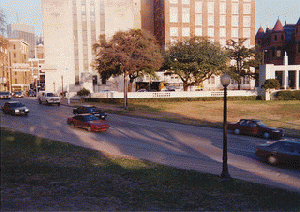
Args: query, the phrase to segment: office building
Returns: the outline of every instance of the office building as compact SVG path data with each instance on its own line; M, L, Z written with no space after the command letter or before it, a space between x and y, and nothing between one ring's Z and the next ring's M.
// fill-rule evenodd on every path
M34 58L35 56L35 47L36 43L35 38L35 30L34 26L29 25L25 24L17 23L12 23L14 24L9 24L7 27L7 31L8 39L22 39L28 43L29 45L29 58Z

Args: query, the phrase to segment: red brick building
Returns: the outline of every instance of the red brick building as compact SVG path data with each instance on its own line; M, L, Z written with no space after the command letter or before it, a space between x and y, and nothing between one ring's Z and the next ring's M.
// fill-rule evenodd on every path
M285 24L284 27L279 19L278 19L273 29L267 28L265 32L260 26L257 32L255 38L255 42L258 47L258 50L264 52L263 63L266 64L283 65L284 57L286 52L289 59L288 64L293 65L300 64L300 17L296 24Z

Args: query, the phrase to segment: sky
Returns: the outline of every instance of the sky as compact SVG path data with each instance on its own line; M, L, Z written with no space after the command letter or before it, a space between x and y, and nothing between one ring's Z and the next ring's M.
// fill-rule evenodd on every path
M300 0L256 0L256 32L260 26L265 30L268 27L273 28L276 22L279 18L282 24L296 24L300 17ZM6 23L17 23L18 19L20 23L25 23L34 26L36 30L36 34L38 35L42 34L42 21L41 0L0 0L0 8L2 8L6 15Z

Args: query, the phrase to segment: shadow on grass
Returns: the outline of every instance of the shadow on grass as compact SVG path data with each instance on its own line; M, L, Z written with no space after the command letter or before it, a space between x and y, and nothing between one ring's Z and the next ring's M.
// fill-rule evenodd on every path
M75 146L70 144L44 139L22 133L13 132L1 129L1 210L203 210L207 211L212 210L291 210L298 211L300 207L300 194L291 192L281 189L272 188L263 185L250 183L238 180L222 181L218 176L164 166L143 160L135 160L117 157L109 157L98 151Z

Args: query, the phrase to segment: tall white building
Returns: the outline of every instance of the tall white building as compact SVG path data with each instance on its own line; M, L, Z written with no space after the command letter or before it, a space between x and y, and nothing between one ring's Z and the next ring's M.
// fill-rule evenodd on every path
M97 41L100 35L104 35L108 39L118 31L134 28L141 28L141 0L42 0L44 37L45 51L45 65L43 68L45 71L45 90L52 90L59 92L66 89L68 85L81 84L92 91L92 76L96 74L91 66L94 55L92 48L93 44Z

